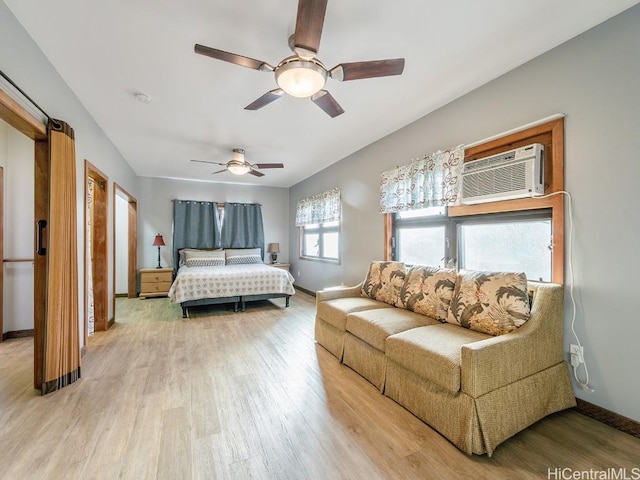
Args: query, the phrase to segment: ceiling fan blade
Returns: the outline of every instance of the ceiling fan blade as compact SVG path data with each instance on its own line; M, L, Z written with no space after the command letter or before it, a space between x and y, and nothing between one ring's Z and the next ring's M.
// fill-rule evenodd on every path
M259 163L261 164L256 164L252 166L259 169L281 168L284 168L284 165L281 163Z
M270 91L265 94L250 104L245 107L246 110L257 110L265 106L283 96L285 92L279 88Z
M327 4L327 0L299 0L296 24L293 41L295 53L302 58L312 58L317 54L319 47L325 15Z
M226 163L223 163L211 161L195 160L189 160L193 162L212 164L219 165L227 166L226 165Z
M311 97L311 100L330 116L333 118L344 113L343 109L327 90L322 90L317 93Z
M261 177L265 175L263 173L256 170L250 169L248 173L257 177Z
M392 59L372 61L356 62L340 64L333 68L330 72L331 77L340 81L345 81L369 78L399 75L403 73L405 61L403 57L396 59Z
M226 172L227 170L226 168L224 169L219 170L211 173L213 174L211 175L221 173L223 172Z
M195 53L231 63L253 69L265 71L273 71L274 67L265 62L240 55L205 46L198 44L196 44L194 48Z

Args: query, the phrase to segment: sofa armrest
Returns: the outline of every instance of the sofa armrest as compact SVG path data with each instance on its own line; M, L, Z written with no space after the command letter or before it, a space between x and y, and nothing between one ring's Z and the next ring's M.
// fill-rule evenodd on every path
M361 295L362 282L359 284L354 286L348 287L337 287L325 289L320 291L316 292L316 303L329 300L341 298L354 297L360 297Z
M461 353L461 389L474 398L555 365L563 361L562 347L563 343L563 302L564 290L562 286L553 284L536 284L530 319L522 326L513 332L462 346Z

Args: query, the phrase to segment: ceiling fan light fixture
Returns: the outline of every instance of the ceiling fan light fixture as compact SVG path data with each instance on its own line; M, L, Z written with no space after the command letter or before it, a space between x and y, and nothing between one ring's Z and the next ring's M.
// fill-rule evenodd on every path
M234 148L232 151L232 160L239 163L245 163L245 150L240 148Z
M288 94L294 97L301 98L306 98L312 96L323 88L326 82L327 72L323 67L315 62L305 61L296 59L280 65L276 68L275 75L278 86Z
M231 160L227 165L227 169L233 174L238 175L243 175L249 172L251 168L249 164L235 160Z

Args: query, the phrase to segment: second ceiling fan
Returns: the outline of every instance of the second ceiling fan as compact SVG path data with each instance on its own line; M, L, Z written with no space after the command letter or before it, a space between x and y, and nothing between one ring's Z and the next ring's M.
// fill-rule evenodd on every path
M198 44L194 48L196 53L227 62L265 72L273 72L279 88L273 89L244 108L248 110L258 110L286 94L299 98L309 98L332 118L345 112L329 92L324 89L327 78L343 81L398 75L402 74L404 67L404 58L346 63L339 64L329 70L315 57L318 53L327 4L327 0L299 0L295 32L289 39L289 46L295 54L284 59L274 67L266 62Z
M261 177L265 174L257 170L258 169L283 168L285 166L281 163L270 163L252 164L245 160L245 150L240 148L234 148L232 151L232 159L229 161L224 163L212 161L198 160L191 160L192 162L205 163L224 166L225 168L212 173L216 174L228 171L236 175L250 174L257 177Z

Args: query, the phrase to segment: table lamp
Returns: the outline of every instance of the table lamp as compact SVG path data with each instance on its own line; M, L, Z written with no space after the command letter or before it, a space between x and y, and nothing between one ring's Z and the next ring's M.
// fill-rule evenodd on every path
M268 252L271 253L271 263L273 264L277 263L277 255L279 252L279 243L270 243L268 247Z
M159 269L163 267L161 267L160 258L160 248L161 246L165 246L165 243L161 234L158 233L155 237L153 244L153 246L157 246L158 248L158 266L155 268Z

